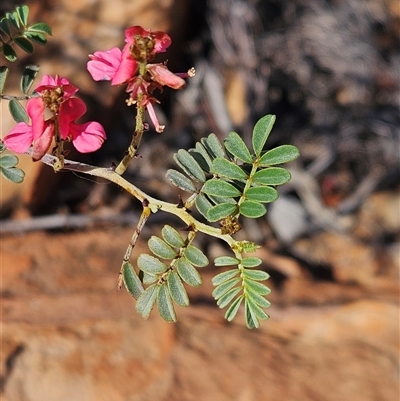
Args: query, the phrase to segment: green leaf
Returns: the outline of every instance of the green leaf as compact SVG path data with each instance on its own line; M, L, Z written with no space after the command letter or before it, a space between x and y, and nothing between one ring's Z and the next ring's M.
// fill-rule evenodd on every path
M247 268L251 268L259 266L262 262L262 261L260 258L256 257L246 257L242 259L241 263L243 267Z
M266 299L262 296L254 292L248 292L247 295L249 299L251 299L252 302L263 308L266 308L271 306L271 303Z
M0 21L0 31L11 37L11 30L10 23L6 18L2 18Z
M24 171L16 167L10 168L4 168L0 167L0 171L3 176L10 181L14 183L22 183L25 176L25 175Z
M243 269L243 276L251 280L259 281L263 281L268 279L269 278L269 274L263 271L259 270L253 270Z
M236 205L237 203L236 199L225 197L213 195L208 195L209 200L215 204L229 203L230 204Z
M176 264L177 271L180 276L187 284L191 286L196 287L202 284L202 279L200 275L196 269L189 263L185 260L183 259L179 259Z
M222 145L219 140L215 134L210 134L207 138L203 138L202 137L201 142L203 146L212 159L216 158L218 157L223 158L225 157L225 153Z
M6 146L4 144L1 140L0 138L0 154L4 152L6 150Z
M255 313L251 305L250 303L249 305L248 299L245 299L245 313L246 325L249 329L258 328L259 328L259 322Z
M149 248L153 254L163 259L172 259L176 257L177 256L177 252L169 245L160 238L156 236L150 236L152 237L148 240L148 244Z
M10 44L4 43L3 46L3 50L4 56L8 61L13 62L17 60L17 56L14 50Z
M24 33L24 37L25 37L33 42L43 46L47 43L47 39L45 35L41 33L33 32L26 32Z
M241 280L240 277L233 277L233 278L226 281L225 281L219 285L213 290L212 295L216 300L220 298L222 296L228 291L232 288L236 286Z
M238 189L231 184L220 179L211 179L206 182L202 188L201 191L209 195L213 195L225 197L238 197L242 194Z
M237 206L236 204L228 203L223 203L215 206L214 206L207 211L207 216L205 217L209 220L207 221L213 222L221 220L233 214L237 210Z
M191 154L187 151L181 148L174 156L175 161L185 172L188 175L193 179L197 181L202 183L206 181L205 173L197 162Z
M237 313L244 298L244 296L243 295L234 300L227 310L225 314L225 317L229 322L233 320Z
M267 166L280 164L292 161L296 159L300 154L298 148L292 145L281 145L267 152L260 158L259 162L260 166Z
M247 291L251 291L256 293L260 295L266 295L270 293L271 291L267 286L259 282L248 279L245 277L243 280L244 285L247 290Z
M224 144L227 150L238 159L251 164L253 160L249 151L245 143L239 135L235 132L231 132L228 137L224 140Z
M150 255L146 254L142 254L137 258L137 263L140 269L144 272L155 275L158 274L164 273L167 269L168 267L162 262L158 259Z
M0 156L0 167L6 168L10 168L15 167L18 163L18 157L14 156L16 155L11 155L8 154Z
M217 257L214 261L214 265L217 266L224 266L237 265L239 264L239 260L236 258L228 256L219 256L221 257Z
M196 207L199 212L199 213L203 215L203 217L207 218L207 213L209 209L213 206L210 202L205 195L200 193L197 197L196 196L195 203Z
M287 183L291 177L289 171L284 168L276 167L270 167L257 171L252 178L254 183L266 185L279 185Z
M29 40L24 37L16 37L18 38L14 38L14 42L24 51L29 54L33 53L33 46Z
M132 266L129 262L125 262L122 267L122 274L123 280L125 287L130 294L136 299L138 299L141 294L143 293L144 289L137 275Z
M16 122L23 122L27 123L29 122L29 118L27 113L23 106L15 99L13 99L9 101L9 110L13 118Z
M256 187L252 187L247 190L245 194L246 199L248 200L265 203L269 203L275 201L278 197L278 193L276 189L268 186L258 186Z
M200 162L199 163L205 171L209 173L212 162L212 160L209 154L204 147L200 142L197 142L195 148L195 152L202 156L203 160L204 161ZM204 163L204 167L203 165Z
M257 304L255 303L251 297L247 297L246 300L250 308L256 317L258 319L263 320L267 320L269 317L267 313Z
M173 300L179 305L182 306L188 306L189 304L189 299L186 291L182 283L181 279L176 272L171 272L169 275L167 280L169 291Z
M177 230L172 227L168 225L165 225L162 230L162 235L164 239L170 246L179 248L184 246L184 242L183 239Z
M267 211L264 205L254 201L246 200L241 203L241 204L239 208L239 212L244 216L250 218L258 218L264 215Z
M153 308L154 307L158 292L159 288L160 287L156 284L152 284L154 285L150 286L146 289L144 291L139 297L136 304L136 311L139 313L146 319L149 317L150 313Z
M241 287L236 287L234 288L233 288L227 292L222 296L218 299L217 304L221 309L227 306L233 299L241 290Z
M196 247L192 245L190 245L185 249L184 254L185 258L193 265L199 267L204 267L208 265L209 263L208 259L202 251Z
M217 286L227 281L240 274L240 270L238 269L232 269L218 274L212 278L212 282L214 286Z
M175 322L176 320L176 316L173 305L172 301L167 284L163 283L160 287L157 295L157 299L158 309L160 314L162 318L168 322Z
M192 192L192 193L196 192L196 187L192 181L183 174L175 170L171 169L169 169L166 174L166 176L174 185L183 190L188 192Z
M18 29L20 28L20 24L18 16L18 15L15 11L11 13L6 13L5 16L11 23L14 27L14 28Z
M23 5L23 6L16 7L16 11L21 22L23 26L26 26L28 22L29 8L27 5Z
M261 156L260 155L271 131L276 119L276 115L266 115L259 120L256 124L253 130L253 134L252 141L254 151L257 156Z
M48 24L44 23L35 23L28 27L27 32L32 32L49 35L51 36L52 34L52 29Z
M204 171L208 173L210 172L211 161L208 156L207 161L204 157L203 154L199 153L196 149L189 149L189 151L190 155L194 158L201 168Z
M247 179L247 175L239 166L232 162L222 158L215 158L212 163L212 172L221 176L226 177L230 179L245 180Z
M4 66L0 66L0 94L2 94L4 89L5 83L8 75L9 69L8 67Z
M142 282L145 284L150 284L155 283L158 279L156 275L155 275L140 271L142 274Z
M29 65L25 67L23 74L21 78L20 86L23 93L26 94L28 93L38 73L39 69L39 67L35 65Z

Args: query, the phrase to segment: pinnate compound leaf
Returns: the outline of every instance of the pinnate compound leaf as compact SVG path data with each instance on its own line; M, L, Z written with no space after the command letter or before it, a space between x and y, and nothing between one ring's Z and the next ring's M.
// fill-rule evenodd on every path
M9 20L5 19L7 18L2 18L0 21L0 31L4 33L9 36L11 36L11 29Z
M278 193L276 189L268 186L259 186L257 187L252 187L247 190L245 194L246 199L248 200L265 203L269 203L275 201L278 197Z
M9 110L11 114L11 115L16 122L23 122L27 123L29 122L29 118L27 113L23 106L15 99L13 99L9 101Z
M141 271L142 276L141 278L144 284L151 284L155 283L158 279L159 278L155 275L144 272Z
M123 280L125 287L130 294L136 299L138 299L141 294L143 293L144 289L141 282L138 277L132 266L129 262L125 262L122 267L122 274Z
M19 168L15 167L9 168L4 168L0 167L0 172L5 178L14 183L22 183L24 179L25 175L24 171Z
M209 158L209 156L206 160L205 157L195 149L189 149L189 153L196 161L202 169L204 171L208 173L210 172L211 161Z
M33 53L34 48L30 41L24 37L18 37L14 39L14 42L24 51L29 54Z
M0 94L2 94L4 90L5 83L8 75L9 69L8 67L4 66L0 66Z
M29 65L25 67L23 74L21 78L20 86L23 93L26 94L28 93L38 73L39 69L39 67L35 65Z
M237 206L236 204L228 203L223 203L215 206L214 206L207 211L207 215L206 217L208 221L213 222L221 220L231 215L237 210Z
M269 317L267 313L257 304L253 301L253 299L249 296L246 300L249 306L253 312L256 318L260 320L267 320Z
M203 146L212 159L214 159L218 157L223 158L225 157L225 153L222 145L219 140L215 134L210 134L208 137L200 139Z
M153 254L163 259L172 259L176 257L177 253L173 248L160 238L156 236L150 236L152 237L148 240L148 244L149 248Z
M268 279L269 278L269 274L263 271L259 270L253 270L243 269L243 276L251 280L259 281L263 281Z
M246 217L251 218L258 218L264 215L267 211L265 207L265 206L260 203L254 201L248 200L244 200L241 204L239 208L240 214L241 214Z
M171 297L169 290L166 283L160 285L157 296L157 304L159 312L162 318L168 322L176 322L176 316Z
M171 272L168 276L167 281L168 287L172 298L178 305L183 306L188 306L189 304L189 299L186 291L182 283L181 279L176 272Z
M241 280L240 277L235 277L226 281L225 281L219 285L213 290L212 295L216 300L217 300L228 291L232 288L236 286Z
M190 245L185 249L184 254L185 258L193 265L199 267L204 267L208 265L209 263L208 259L204 253L198 248L192 245Z
M241 263L243 267L247 268L251 268L259 266L262 262L262 261L260 258L256 257L246 257L242 259Z
M292 145L282 145L268 151L260 158L259 163L262 166L267 166L280 164L292 161L296 159L300 154L298 148Z
M146 254L142 254L137 258L137 263L140 269L144 272L154 275L164 273L167 269L167 265L162 262L158 259L150 255Z
M227 306L233 299L242 289L241 287L237 287L233 288L227 292L217 300L217 304L221 309Z
M223 158L217 158L213 160L211 169L213 173L220 175L218 176L226 177L230 179L245 180L247 179L247 174L239 166L234 163Z
M245 299L245 313L246 325L249 329L258 328L259 328L259 322L255 313L252 307L249 303L248 299Z
M171 169L169 169L166 174L166 176L174 185L183 190L188 192L192 192L192 193L196 192L196 187L192 181L183 174L175 170Z
M241 192L235 187L231 184L227 182L223 181L219 179L211 179L206 182L202 188L202 192L206 193L208 195L213 195L225 197L232 197L232 198L240 196Z
M218 274L212 278L212 282L214 286L217 286L229 280L238 275L239 275L240 271L239 269L232 269Z
M224 266L237 265L239 264L239 260L236 258L228 256L219 256L221 257L217 257L214 261L214 265L217 266Z
M11 62L15 62L17 60L17 56L16 53L12 47L12 46L6 43L4 43L3 46L3 52L4 56L7 60Z
M184 259L179 259L176 264L178 274L182 279L184 281L189 285L195 287L196 287L202 284L202 279L200 275L196 269L188 262Z
M238 159L243 161L247 163L252 163L252 158L250 152L242 138L235 132L231 132L227 138L224 141L225 148L234 156Z
M184 244L183 238L181 236L176 229L168 225L165 225L162 230L162 234L163 238L170 246L179 248L183 246Z
M272 305L271 304L265 297L264 297L254 292L251 292L247 294L250 299L255 303L262 308L266 308Z
M269 167L271 168L266 168L258 171L254 174L252 178L254 183L266 185L281 185L287 183L291 179L291 175L287 169L278 167Z
M174 159L179 166L193 179L199 182L205 182L206 180L205 174L201 167L190 153L184 149L180 149L174 156Z
M252 141L254 151L257 156L261 156L260 155L271 131L276 119L276 115L266 115L259 120L256 124L253 130L253 134Z
M242 294L241 296L234 300L227 310L225 314L225 317L228 322L232 321L235 317L236 316L244 297Z
M157 294L159 289L159 287L157 284L153 284L146 289L144 291L139 297L136 303L136 311L139 313L146 319L149 317L150 313L154 306L157 298Z
M5 16L6 17L8 21L10 21L14 28L19 29L20 27L20 23L19 18L17 12L13 11L15 12L10 13L6 13Z
M8 154L0 156L0 167L7 168L15 167L18 163L18 157L14 156L16 155L11 155Z

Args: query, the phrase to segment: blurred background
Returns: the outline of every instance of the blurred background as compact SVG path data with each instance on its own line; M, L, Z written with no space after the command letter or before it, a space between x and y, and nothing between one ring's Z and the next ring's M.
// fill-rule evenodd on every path
M86 69L89 54L124 44L124 29L133 25L169 32L174 43L162 58L173 72L183 72L194 66L197 74L180 93L167 89L159 96L158 115L167 128L162 135L147 131L136 159L124 175L148 193L176 204L180 193L165 180L165 170L174 166L172 155L180 148L187 148L212 131L221 139L233 129L249 143L254 122L266 114L276 114L277 120L267 145L295 144L302 156L290 165L293 180L280 190L280 196L262 220L245 222L238 236L261 244L262 268L270 274L270 319L258 330L249 331L244 325L243 312L229 325L211 297L211 279L216 273L214 266L203 269L203 286L188 290L192 306L178 309L178 324L167 324L154 313L147 322L136 314L132 297L116 288L120 265L142 207L115 185L69 172L54 173L51 168L22 156L20 164L28 174L22 185L0 180L1 254L1 390L4 401L145 401L149 400L188 401L309 401L393 401L399 398L399 316L400 204L399 175L400 6L398 0L174 0L30 0L30 22L47 22L54 30L47 46L13 64L5 92L19 94L19 78L25 65L33 63L41 65L38 81L45 74L65 76L80 89L79 95L88 103L88 118L104 124L108 138L101 150L91 155L79 155L71 148L68 158L107 167L120 160L129 143L134 121L134 109L125 107L124 88L111 87L108 82L93 82ZM157 214L148 222L134 256L146 251L146 239L167 223L181 227L172 217ZM199 236L199 244L211 259L224 252L223 243ZM6 135L15 124L8 114L6 101L1 102L1 136ZM16 1L1 0L0 15L14 9Z

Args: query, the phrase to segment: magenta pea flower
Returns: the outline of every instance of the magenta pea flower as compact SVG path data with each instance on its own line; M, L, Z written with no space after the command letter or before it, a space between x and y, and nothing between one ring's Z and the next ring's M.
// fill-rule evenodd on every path
M33 144L32 160L36 161L41 159L51 146L55 137L57 146L61 146L61 141L71 141L76 149L82 153L94 152L100 148L106 137L104 129L99 123L93 121L77 125L76 120L86 113L86 106L80 98L71 97L79 90L65 78L60 78L58 75L54 78L46 74L35 91L41 96L30 99L27 103L27 113L31 120L31 125L21 121L5 136L4 141L7 148L17 153L24 153ZM45 118L46 109L50 111L51 117Z
M153 105L158 101L152 94L155 89L162 89L163 86L168 86L174 89L182 89L186 84L184 78L194 76L194 69L190 69L188 73L179 74L175 74L170 71L165 64L152 64L148 61L152 61L157 53L165 52L171 43L171 39L168 34L159 31L155 32L143 28L139 26L134 26L125 30L125 40L126 44L122 50L116 48L106 51L97 51L93 55L89 55L90 60L87 64L87 69L95 81L110 80L112 85L127 84L126 92L131 93L127 105L136 104L140 107L146 108L157 132L162 132L164 128L158 121Z

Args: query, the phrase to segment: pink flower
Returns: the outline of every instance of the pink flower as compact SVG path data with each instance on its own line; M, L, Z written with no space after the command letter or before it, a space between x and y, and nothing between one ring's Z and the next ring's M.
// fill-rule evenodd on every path
M165 52L171 43L171 38L165 33L160 31L154 32L145 29L139 26L134 26L129 28L125 32L125 40L126 44L121 52L117 47L107 51L99 51L89 56L90 60L87 64L88 71L96 81L103 80L110 80L112 85L127 84L126 92L130 93L130 97L128 101L128 105L137 104L141 107L146 107L150 117L155 127L157 132L162 132L164 128L158 121L153 105L157 101L152 94L155 89L162 89L163 86L168 86L174 89L182 89L185 85L184 77L194 76L194 69L190 69L188 73L180 74L175 74L170 71L165 64L148 64L158 53Z
M27 103L27 113L31 120L31 125L24 122L19 122L3 140L7 148L18 153L24 153L33 144L33 150L32 159L35 161L40 160L50 147L55 136L57 127L58 127L60 138L65 141L71 141L79 152L84 153L92 152L100 148L106 136L103 128L98 122L90 122L78 125L75 121L83 115L86 111L86 107L83 101L80 99L72 97L79 89L70 84L66 78L59 78L57 75L54 79L50 76L46 75L35 90L42 96L30 99ZM46 108L51 111L52 117L45 119L45 115Z

